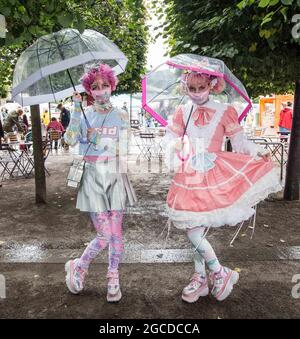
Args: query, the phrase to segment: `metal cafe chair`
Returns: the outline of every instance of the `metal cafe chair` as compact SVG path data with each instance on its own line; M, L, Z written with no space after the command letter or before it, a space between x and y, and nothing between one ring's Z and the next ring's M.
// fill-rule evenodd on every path
M51 151L51 141L49 140L44 140L46 141L42 141L43 154L44 166L45 171L48 175L49 176L51 175L49 171L46 167L45 164L48 157ZM28 171L28 175L30 175L34 169L34 158L32 154L28 154L27 152L27 155L29 159L27 170Z
M155 134L153 133L147 133L141 132L139 135L141 142L140 155L139 153L138 159L141 156L145 159L149 161L152 158L156 156L158 156L159 152L158 153L157 145L155 141Z
M0 150L0 164L2 168L2 173L1 171L0 175L3 181L6 174L10 178L18 177L19 175L24 173L24 168L20 158L21 158L21 153L16 150L16 149L11 147L10 144L2 144Z
M15 163L11 158L8 152L8 144L2 144L0 150L0 166L1 170L0 175L2 181L4 180L4 176L7 175L9 176L7 177L11 177L13 173L13 170Z
M51 144L51 151L53 147L53 141L56 145L57 143L57 148L60 147L61 147L62 143L61 144L61 139L62 133L59 131L52 129L50 129L49 132L49 139L51 143L50 146Z

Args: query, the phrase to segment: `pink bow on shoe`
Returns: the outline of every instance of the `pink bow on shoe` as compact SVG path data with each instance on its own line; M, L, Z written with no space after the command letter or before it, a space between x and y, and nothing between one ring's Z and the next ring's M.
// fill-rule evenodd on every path
M211 120L213 116L216 111L213 109L212 109L205 107L198 107L194 113L193 113L192 117L194 121L195 126L203 126L209 123Z

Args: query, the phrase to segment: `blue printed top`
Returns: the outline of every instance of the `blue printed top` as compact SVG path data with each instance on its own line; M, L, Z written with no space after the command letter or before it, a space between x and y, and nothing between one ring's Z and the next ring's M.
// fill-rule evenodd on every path
M73 146L80 141L79 152L81 155L102 157L114 157L119 154L119 155L126 154L127 152L129 137L129 121L127 112L115 107L108 113L100 113L94 110L94 106L90 106L85 109L86 116L92 130L88 140L87 135L87 131L88 127L80 108L80 104L78 102L74 102L74 107L71 116L71 120L64 137L67 144ZM89 141L93 144L88 149Z

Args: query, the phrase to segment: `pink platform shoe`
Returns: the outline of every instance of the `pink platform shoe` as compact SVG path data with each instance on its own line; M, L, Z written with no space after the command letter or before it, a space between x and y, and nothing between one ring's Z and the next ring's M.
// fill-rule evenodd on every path
M190 278L190 282L183 290L182 295L182 299L187 302L189 303L193 303L197 301L201 296L207 296L209 293L207 278L202 276L198 273L194 273L191 279Z
M107 275L108 280L107 289L107 301L110 302L117 302L122 298L122 294L120 288L119 279L119 275L118 271L114 272L108 272Z
M228 268L223 266L220 271L221 272L215 273L210 273L210 279L213 286L211 293L218 301L222 301L226 299L231 293L233 288L233 285L237 283L239 279L239 273Z
M77 264L79 259L73 259L75 260L70 260L65 264L66 280L66 284L70 292L74 294L77 294L83 290L84 286L85 277L87 273L88 272L79 268L78 268Z

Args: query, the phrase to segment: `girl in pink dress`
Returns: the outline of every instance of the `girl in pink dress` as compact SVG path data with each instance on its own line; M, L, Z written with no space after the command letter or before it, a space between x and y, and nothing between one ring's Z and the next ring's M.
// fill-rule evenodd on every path
M209 291L205 267L206 263L210 272L209 277L213 286L211 292L218 301L224 300L231 293L233 285L238 281L239 276L237 272L221 265L211 245L205 237L206 228L228 225L234 226L241 222L250 218L255 212L254 206L270 194L281 190L278 173L271 160L269 152L247 139L238 120L238 114L234 107L229 104L223 104L210 99L209 94L219 94L224 90L225 84L223 79L199 73L191 72L183 76L183 89L193 102L178 107L168 125L164 142L166 149L166 157L169 168L175 170L175 175L170 186L167 199L169 217L177 228L185 229L195 251L195 271L188 285L183 289L182 299L188 302L195 302L202 296L208 295ZM222 150L223 141L225 136L230 139L234 152L229 152Z

